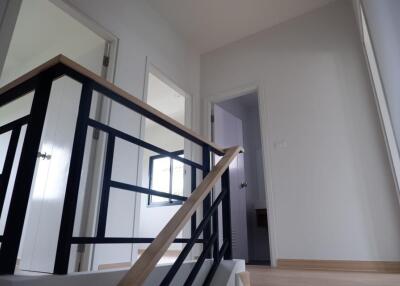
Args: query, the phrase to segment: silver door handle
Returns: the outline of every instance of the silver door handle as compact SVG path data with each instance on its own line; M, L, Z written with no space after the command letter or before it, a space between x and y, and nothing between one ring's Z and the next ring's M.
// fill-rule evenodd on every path
M248 183L246 182L242 182L240 185L240 186L242 189L247 187L248 185Z
M44 160L49 160L51 159L51 155L46 153L47 152L43 153L39 152L38 151L37 158L40 158Z

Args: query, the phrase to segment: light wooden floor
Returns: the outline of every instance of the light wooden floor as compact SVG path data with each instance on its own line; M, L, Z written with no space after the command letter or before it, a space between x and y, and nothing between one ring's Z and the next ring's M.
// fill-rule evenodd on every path
M332 286L400 286L400 274L363 273L357 272L318 271L304 270L295 270L273 269L262 266L245 266L250 273L251 285L254 286Z

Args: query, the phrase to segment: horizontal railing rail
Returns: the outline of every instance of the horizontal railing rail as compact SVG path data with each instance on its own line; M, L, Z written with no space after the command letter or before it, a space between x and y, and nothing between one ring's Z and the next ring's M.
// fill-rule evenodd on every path
M136 237L132 238L128 237L104 237L100 238L96 237L74 237L70 240L72 244L117 244L115 243L122 244L130 244L134 243L145 244L151 243L153 242L155 238L146 238ZM186 243L190 242L191 239L187 238L177 238L175 239L174 239L173 243ZM196 238L195 243L203 243L206 241L203 239L197 239Z
M173 152L169 152L152 144L146 142L142 140L130 135L111 127L101 123L90 118L88 121L89 126L105 132L114 136L132 143L149 150L168 157L194 167L203 171L204 167L197 163L187 159L180 157Z
M185 247L167 276L164 285L173 278L187 254L194 244L203 244L203 250L187 280L185 285L192 283L205 259L213 257L214 262L206 281L210 281L222 257L230 258L229 176L227 170L230 162L240 150L240 148L223 149L198 135L183 125L62 55L59 55L0 89L0 108L13 101L34 91L30 113L0 127L0 134L11 132L2 173L0 175L0 214L3 207L18 143L23 142L3 235L0 235L1 246L0 251L0 274L12 274L15 268L37 157L53 81L63 76L67 76L82 84L80 99L62 213L54 270L55 274L67 274L71 245L76 244L151 243L149 247L140 257L123 283L132 283L132 272L137 274L136 281L144 281L141 277L147 276L171 243L186 243ZM112 172L116 139L125 141L153 152L161 156L166 156L190 167L191 188L192 193L189 197L157 191L150 188L120 182L112 178ZM135 237L106 237L107 216L110 192L119 190L131 191L182 202L182 206L174 216L175 222L170 221L157 238ZM92 98L94 91L155 122L190 141L201 146L203 159L201 164L187 158L180 157L176 152L170 152L90 117ZM86 140L88 128L100 131L107 135L100 193L99 211L96 234L92 237L73 236L73 234ZM222 204L224 211L223 225L224 241L220 250L218 243L218 218L215 210L218 204ZM214 184L221 176L224 190L212 206L210 193ZM191 238L177 238L177 232L191 217ZM223 157L210 173L210 157L213 153ZM202 202L203 219L197 227L196 210ZM197 171L201 171L204 179L197 188ZM147 265L144 272L138 271L151 256L151 263ZM160 237L165 239L166 229L170 231L167 240L160 244ZM21 140L21 129L26 126L23 140ZM153 256L155 249L160 253ZM172 233L171 227L176 227ZM199 238L201 232L203 237Z

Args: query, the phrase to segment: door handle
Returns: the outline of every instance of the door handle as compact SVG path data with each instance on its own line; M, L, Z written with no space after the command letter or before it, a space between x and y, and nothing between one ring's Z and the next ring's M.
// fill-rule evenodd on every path
M51 155L46 153L47 152L43 153L39 152L38 151L37 158L40 158L44 160L49 160L51 159Z
M240 185L240 186L242 189L247 187L248 185L248 183L246 182L242 182Z

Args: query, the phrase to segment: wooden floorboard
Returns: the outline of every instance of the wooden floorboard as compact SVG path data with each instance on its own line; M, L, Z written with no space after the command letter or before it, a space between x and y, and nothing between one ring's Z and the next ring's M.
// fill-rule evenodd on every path
M263 266L246 266L246 270L250 272L251 286L314 286L400 286L400 274L373 273L357 272L322 271L304 270L271 269L271 268Z

